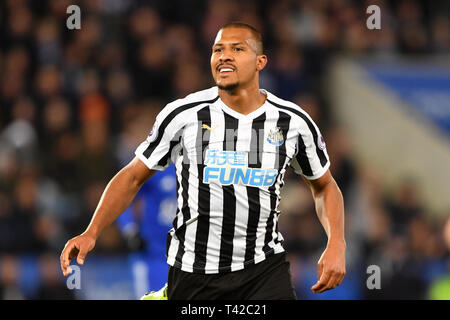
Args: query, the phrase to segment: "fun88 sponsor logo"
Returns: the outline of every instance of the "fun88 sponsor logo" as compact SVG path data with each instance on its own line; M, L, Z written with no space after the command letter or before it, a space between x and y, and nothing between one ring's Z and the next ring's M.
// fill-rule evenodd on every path
M206 153L204 162L205 166L203 174L203 183L208 184L212 182L217 182L222 185L241 184L249 186L260 187L262 186L267 187L273 185L279 170L273 169L247 168L247 152L223 151L213 149L209 149Z

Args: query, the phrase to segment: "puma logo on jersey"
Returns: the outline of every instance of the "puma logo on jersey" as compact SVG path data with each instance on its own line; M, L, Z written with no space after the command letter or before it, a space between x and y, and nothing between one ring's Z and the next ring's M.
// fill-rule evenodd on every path
M213 135L215 131L215 129L219 127L219 125L216 125L211 128L211 127L206 124L202 124L202 129L204 129L208 130L212 132Z

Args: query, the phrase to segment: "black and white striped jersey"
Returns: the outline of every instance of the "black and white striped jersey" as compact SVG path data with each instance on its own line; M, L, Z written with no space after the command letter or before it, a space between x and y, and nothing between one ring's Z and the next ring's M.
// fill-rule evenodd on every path
M295 171L309 179L317 179L326 172L330 164L323 137L316 125L306 113L296 104L283 100L264 90L266 101L261 107L249 114L245 115L235 111L223 103L219 96L217 86L192 94L168 104L159 114L148 137L136 150L136 156L152 170L163 170L171 163L175 164L177 175L177 192L178 204L177 213L167 239L167 263L184 271L209 274L239 270L262 261L272 254L283 252L283 238L278 229L280 193L286 168L290 164Z

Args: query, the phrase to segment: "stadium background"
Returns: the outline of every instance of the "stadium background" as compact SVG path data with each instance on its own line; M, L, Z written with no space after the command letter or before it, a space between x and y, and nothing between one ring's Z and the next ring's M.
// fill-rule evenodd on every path
M316 280L316 263L327 241L315 215L311 195L299 177L287 173L280 226L285 238L299 299L411 299L450 298L450 261L444 235L444 224L450 213L449 193L450 75L449 59L450 47L449 3L445 1L350 1L346 0L216 1L49 0L45 1L4 0L0 7L0 299L132 299L129 271L125 262L127 247L115 224L105 231L81 270L82 290L68 290L59 268L59 255L67 239L85 230L105 185L118 169L130 160L136 147L148 134L156 112L168 102L194 91L213 85L209 69L210 48L219 27L232 20L247 22L263 32L269 64L260 77L262 87L285 99L295 101L311 115L323 132L332 161L331 169L344 194L346 203L347 275L341 286L332 291L315 296L309 289ZM366 9L371 3L381 7L381 30L368 30ZM81 30L68 30L66 9L72 3L81 7ZM381 290L367 290L368 265L378 265L381 271Z

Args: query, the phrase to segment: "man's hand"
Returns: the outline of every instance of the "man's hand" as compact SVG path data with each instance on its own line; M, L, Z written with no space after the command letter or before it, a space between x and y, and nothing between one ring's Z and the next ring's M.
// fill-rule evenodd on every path
M344 277L346 272L345 261L345 243L341 244L329 244L323 253L319 260L318 265L318 282L310 289L315 293L319 293L323 292L327 290L333 289L339 285L342 281Z
M69 275L72 271L70 267L70 262L73 258L77 257L77 264L83 265L85 259L88 252L94 248L96 240L94 237L86 233L84 233L71 239L67 242L61 254L60 259L61 268L64 276Z

